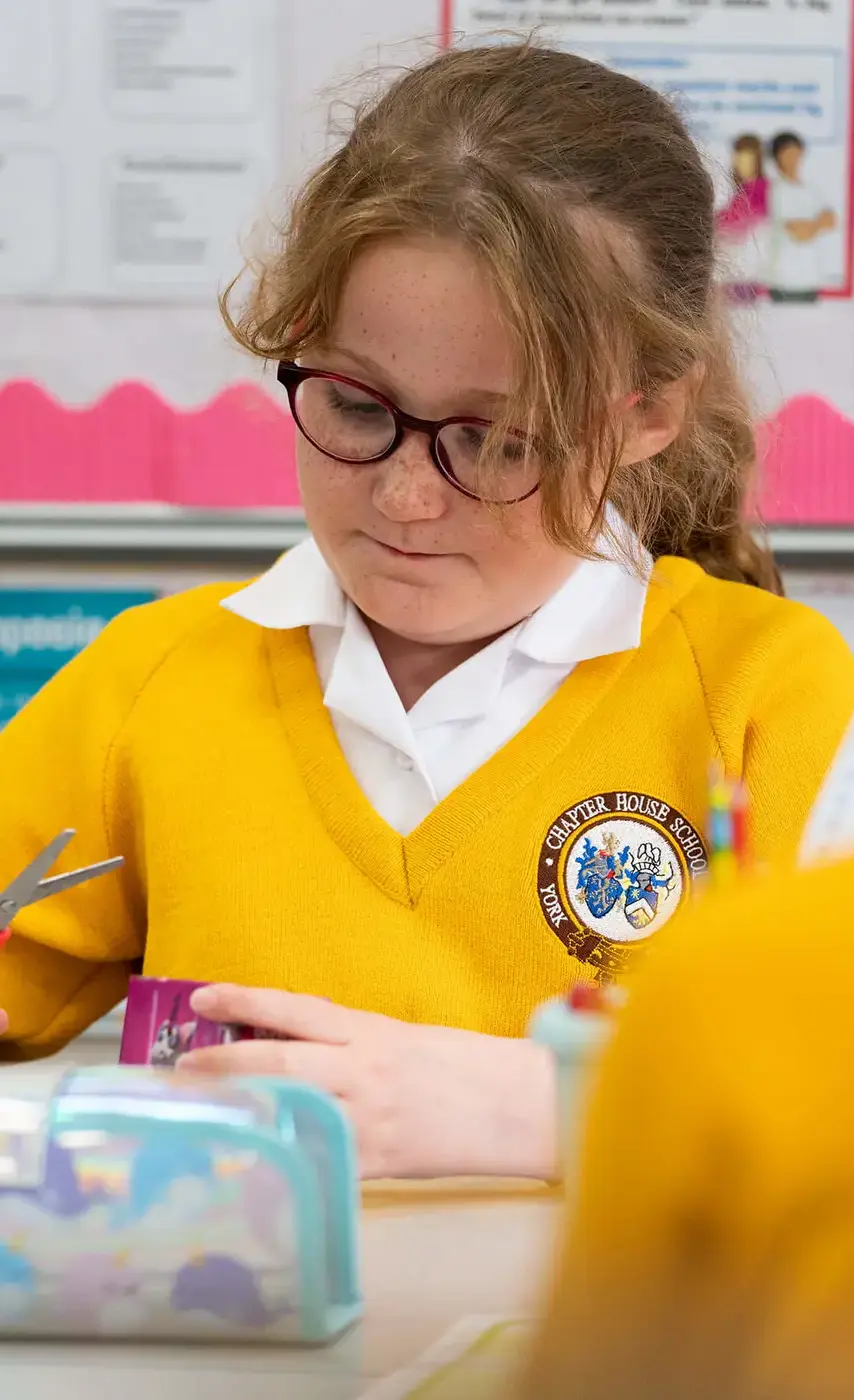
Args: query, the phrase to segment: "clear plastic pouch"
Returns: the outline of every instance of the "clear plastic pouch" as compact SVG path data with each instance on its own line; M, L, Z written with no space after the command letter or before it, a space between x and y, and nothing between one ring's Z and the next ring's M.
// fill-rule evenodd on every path
M358 1187L351 1133L335 1102L316 1090L279 1080L196 1080L145 1069L119 1067L59 1072L42 1068L4 1069L0 1075L0 1336L23 1336L320 1343L334 1338L361 1315L356 1250Z

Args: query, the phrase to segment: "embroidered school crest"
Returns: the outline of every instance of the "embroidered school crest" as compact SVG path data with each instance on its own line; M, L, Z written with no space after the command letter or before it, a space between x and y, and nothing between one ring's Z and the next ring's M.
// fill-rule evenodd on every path
M623 969L638 945L664 924L682 904L693 878L705 872L709 861L703 838L681 813L664 802L641 793L626 791L595 795L561 812L543 840L538 867L538 897L544 916L571 955L590 965L598 982L609 981Z

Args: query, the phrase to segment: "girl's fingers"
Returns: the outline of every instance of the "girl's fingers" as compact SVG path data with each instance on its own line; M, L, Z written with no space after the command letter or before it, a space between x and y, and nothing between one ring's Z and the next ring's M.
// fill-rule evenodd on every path
M332 1044L344 1044L349 1041L358 1013L320 998L271 989L261 989L229 984L216 984L196 991L190 1000L193 1011L212 1021L250 1026L299 1039L325 1041Z
M346 1097L351 1084L348 1050L340 1046L296 1041L284 1043L270 1040L257 1040L212 1047L189 1052L179 1059L177 1073L206 1074L221 1076L276 1076L295 1080L323 1090L337 1097Z

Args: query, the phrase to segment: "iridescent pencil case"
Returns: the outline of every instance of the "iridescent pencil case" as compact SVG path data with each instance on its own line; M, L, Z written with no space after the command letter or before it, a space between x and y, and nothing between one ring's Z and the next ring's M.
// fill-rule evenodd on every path
M358 1187L351 1131L334 1101L308 1087L277 1080L193 1080L152 1070L122 1067L72 1071L26 1067L0 1070L0 1337L109 1337L135 1340L326 1343L361 1317L356 1238Z

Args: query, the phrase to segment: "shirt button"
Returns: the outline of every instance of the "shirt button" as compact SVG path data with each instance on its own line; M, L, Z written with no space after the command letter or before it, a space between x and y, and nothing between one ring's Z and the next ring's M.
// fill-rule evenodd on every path
M396 760L399 767L403 770L409 772L413 771L414 767L414 763L410 756L402 751L398 751L396 755Z

